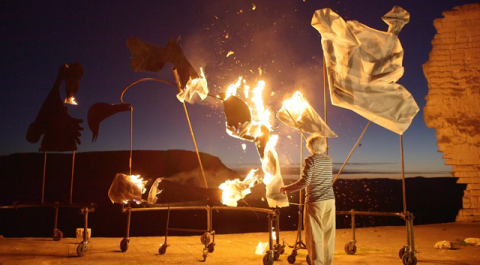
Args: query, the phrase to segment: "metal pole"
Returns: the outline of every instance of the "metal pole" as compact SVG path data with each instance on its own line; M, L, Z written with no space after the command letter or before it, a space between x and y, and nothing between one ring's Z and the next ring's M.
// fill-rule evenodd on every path
M205 187L208 188L208 186L206 178L201 160L197 145L195 139L193 131L189 117L185 102L183 102L184 109L188 123L190 130L193 142L197 155L197 156L202 173L204 179ZM175 67L171 70L173 71L177 87L178 92L180 92L182 91L180 81L176 68Z
M74 171L75 159L75 150L73 150L72 163L72 169L71 180L70 197L70 204L72 204L72 200L73 186Z
M364 134L366 130L369 126L371 122L372 121L369 121L355 145L349 154L346 160L340 169L332 183L332 185L333 185L339 176L349 159L353 153L355 149L358 145Z
M297 123L294 119L293 117L287 109L285 109L287 113L294 123L295 127L299 130L302 136L306 139L307 139L307 138Z
M44 193L45 183L46 167L47 153L45 150L44 157L44 162L43 175L42 192L42 205L44 202Z
M327 117L327 92L326 94L327 88L327 80L326 63L325 56L323 56L323 68L324 86L324 116L325 122L328 126ZM328 139L329 138L325 137L327 147L326 150L326 155L328 155Z
M400 135L400 145L401 153L402 171L402 179L403 197L403 210L405 214L407 210L406 205L406 198L405 181L404 166L404 162L403 145L403 135Z
M133 141L133 108L134 107L130 106L130 141L130 149L129 166L129 171L130 177L132 174L132 159Z

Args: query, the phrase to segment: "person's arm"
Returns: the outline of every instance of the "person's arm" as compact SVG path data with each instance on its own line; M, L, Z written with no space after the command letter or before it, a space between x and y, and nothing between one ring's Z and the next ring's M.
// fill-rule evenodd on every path
M312 173L314 165L314 161L311 157L307 157L305 160L303 173L301 177L295 182L288 185L284 187L282 187L280 191L284 194L287 192L294 192L303 189L310 184L312 176Z

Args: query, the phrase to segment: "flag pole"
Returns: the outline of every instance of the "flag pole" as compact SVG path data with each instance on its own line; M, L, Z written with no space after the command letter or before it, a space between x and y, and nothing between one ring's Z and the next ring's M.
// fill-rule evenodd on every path
M332 185L333 185L339 176L349 159L358 145L364 134L369 126L371 122L372 121L369 121L362 133L361 135L355 144L353 148L349 154L347 158L340 169L332 183Z
M193 142L196 152L199 163L202 173L204 181L205 187L208 188L208 186L207 182L202 163L198 149L195 139L193 131L189 117L185 102L183 102L184 109L189 126L189 127ZM178 92L181 92L182 91L179 76L176 68L175 67L171 70L173 71L176 83L176 85Z
M324 115L325 123L328 127L327 116L327 91L327 81L326 62L325 57L323 54L323 68L324 94ZM326 147L326 155L328 155L328 139L329 138L325 137L327 149Z

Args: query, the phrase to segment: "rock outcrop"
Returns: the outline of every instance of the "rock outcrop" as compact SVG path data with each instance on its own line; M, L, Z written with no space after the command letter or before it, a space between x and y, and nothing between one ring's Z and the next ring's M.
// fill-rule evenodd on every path
M467 4L443 13L444 18L437 19L433 22L438 32L432 42L433 46L428 62L423 65L424 73L428 81L429 92L426 98L427 103L424 109L424 119L428 127L436 129L438 151L444 153L445 164L452 166L452 176L458 178L457 183L467 184L463 199L463 207L458 214L456 221L480 221L480 26L480 4Z

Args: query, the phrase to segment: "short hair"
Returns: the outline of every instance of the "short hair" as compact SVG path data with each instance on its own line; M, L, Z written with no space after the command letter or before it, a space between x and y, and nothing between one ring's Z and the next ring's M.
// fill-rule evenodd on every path
M326 150L327 145L326 142L326 137L323 136L317 133L313 133L307 140L307 141L306 145L309 151L313 154L321 154L325 152Z

